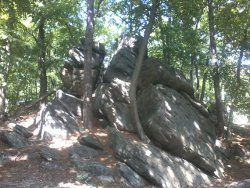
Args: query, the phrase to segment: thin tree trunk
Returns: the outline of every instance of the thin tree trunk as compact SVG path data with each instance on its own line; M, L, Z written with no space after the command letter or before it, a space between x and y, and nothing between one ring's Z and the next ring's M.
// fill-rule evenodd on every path
M7 42L6 46L7 54L7 61L3 71L1 71L3 76L3 81L2 79L3 85L1 82L0 89L0 120L5 120L6 116L7 118L6 109L6 101L7 85L10 72L13 66L14 61L13 44L13 37L15 30L14 25L16 21L16 13L14 8L14 4L11 0L8 5L8 9L7 13L8 13L7 27L9 34L6 41Z
M45 36L45 18L42 17L39 22L38 29L38 41L37 39L38 45L38 64L39 72L40 90L39 97L41 97L47 94L47 83L46 66L46 60L45 62L46 54Z
M199 74L199 68L196 62L195 64L195 68L196 82L196 91L199 91L200 87L200 83Z
M158 20L159 18L159 26L161 38L162 44L163 61L164 63L167 62L168 62L167 57L167 52L168 54L167 49L166 38L165 34L166 36L166 31L164 31L163 24L162 15L159 15Z
M193 88L193 81L194 83L193 76L193 68L191 64L191 68L189 72L190 80L192 86Z
M145 141L146 139L143 129L141 125L138 113L137 104L136 93L138 82L138 80L140 72L145 55L149 37L150 37L150 33L151 33L155 18L156 14L157 8L159 5L159 4L158 0L153 0L153 4L152 4L150 16L148 25L147 25L141 47L140 46L139 54L137 60L136 66L133 73L131 81L131 85L129 94L130 96L130 102L131 112L131 116L137 132L138 136L141 140Z
M224 110L223 105L221 101L221 96L220 81L219 64L217 56L216 42L215 39L215 32L214 13L214 9L213 0L207 0L208 4L208 17L209 25L210 45L210 51L211 61L214 65L213 74L214 85L215 97L216 106L217 116L217 135L218 137L222 137L224 133L225 120L224 115Z
M201 88L202 86L200 96L200 101L203 102L205 95L206 88L206 84L208 76L208 70L209 60L207 57L206 63L206 67L203 77L202 84Z
M92 81L92 72L91 68L92 60L93 37L94 29L94 0L87 0L87 23L85 35L85 51L86 49L84 56L85 56L84 61L84 81L83 102L83 111L82 115L84 126L89 129L93 129L93 124L92 95L93 90Z
M5 118L5 98L4 87L2 86L0 86L0 122L4 120Z

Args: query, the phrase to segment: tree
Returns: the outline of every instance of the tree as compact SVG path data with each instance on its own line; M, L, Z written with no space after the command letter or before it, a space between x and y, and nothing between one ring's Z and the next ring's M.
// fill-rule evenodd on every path
M210 52L210 59L213 64L214 64L213 73L214 86L215 96L216 107L217 121L217 133L219 137L222 137L224 133L225 120L224 115L224 108L221 99L220 79L219 64L219 62L217 52L215 36L215 28L214 11L214 7L213 0L207 0L208 8L208 15L209 29L210 47L209 46Z
M138 80L140 72L145 55L149 37L153 27L154 22L156 15L157 8L159 5L159 1L157 0L153 0L152 2L152 6L151 8L149 21L146 28L145 33L143 38L142 43L140 47L139 53L134 71L132 76L130 90L129 94L130 98L130 104L132 119L133 122L137 132L139 138L144 141L146 140L143 129L141 125L138 113L137 105L136 94L138 82Z
M93 90L92 81L92 72L91 68L92 60L93 37L94 31L94 0L88 0L87 3L87 23L85 35L85 48L86 50L84 56L85 54L84 71L84 81L83 102L83 112L82 114L83 118L84 126L90 129L94 128L93 127L93 122L92 101L92 94Z
M38 34L37 38L38 52L38 64L39 74L40 88L40 92L39 97L46 95L47 91L47 76L46 59L45 61L46 55L46 50L45 33L45 24L46 20L42 15L38 23Z

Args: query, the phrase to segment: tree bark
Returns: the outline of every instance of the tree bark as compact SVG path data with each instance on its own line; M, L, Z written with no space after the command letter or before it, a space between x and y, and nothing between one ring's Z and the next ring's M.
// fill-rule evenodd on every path
M5 118L5 98L4 87L0 85L0 122L4 120Z
M86 49L84 56L85 56L84 61L84 81L83 102L83 111L82 115L84 126L89 129L93 129L93 119L92 94L93 90L92 81L92 73L91 69L92 59L93 37L94 29L94 0L87 0L87 23L85 35L85 51Z
M7 85L10 72L11 72L14 62L14 58L15 56L13 50L13 38L15 34L15 29L14 25L16 21L16 13L14 3L11 1L9 1L8 4L8 12L7 10L8 18L6 24L8 31L8 36L6 40L6 46L7 57L5 61L5 64L0 72L2 79L0 82L0 120L6 120L7 116L6 109L6 95L8 87L8 85ZM1 63L1 58L0 61Z
M146 140L146 137L142 127L140 121L138 113L137 104L136 93L138 82L139 75L141 70L142 64L144 60L145 55L149 37L150 37L150 33L151 33L155 18L156 14L157 8L159 5L159 4L158 0L153 0L153 4L152 4L150 16L148 24L146 28L144 36L141 47L140 46L139 54L138 56L136 65L132 76L131 82L130 93L129 91L130 100L131 116L139 138L144 141Z
M46 66L46 60L45 62L46 54L45 36L45 18L41 17L38 26L38 41L37 39L38 45L38 64L39 72L40 90L39 97L41 97L47 94L47 83Z
M201 102L203 102L205 95L206 88L206 84L208 76L208 71L209 59L207 58L206 62L206 66L205 71L203 76L201 89L200 98L199 98Z
M214 88L215 94L216 110L217 114L217 135L218 137L222 137L224 134L225 119L224 116L224 109L223 105L221 101L221 96L220 81L219 64L217 54L216 44L215 37L215 32L214 13L214 9L213 0L207 0L208 6L208 15L210 43L210 57L211 61L214 65L213 72Z

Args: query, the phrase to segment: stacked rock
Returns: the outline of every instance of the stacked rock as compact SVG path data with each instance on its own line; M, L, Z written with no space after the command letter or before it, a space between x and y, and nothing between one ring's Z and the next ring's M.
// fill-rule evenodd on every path
M85 61L84 54L86 50L85 44L85 40L81 39L79 44L69 50L69 53L70 59L64 62L64 66L61 70L61 74L60 74L63 84L65 90L69 93L75 96L80 97L82 96L84 89L84 67ZM95 42L94 41L92 52L92 67L91 65L92 70L93 88L95 88L95 86L98 80L100 73L100 72L105 55L105 49L103 45L99 43Z

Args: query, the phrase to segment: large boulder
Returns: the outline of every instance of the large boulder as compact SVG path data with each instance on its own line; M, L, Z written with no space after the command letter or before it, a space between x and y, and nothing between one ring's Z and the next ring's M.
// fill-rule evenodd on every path
M119 85L119 80L126 81L124 82L129 82L133 72L136 62L139 51L142 41L142 37L140 36L130 36L124 35L124 37L123 35L118 43L118 46L116 51L113 56L110 63L104 76L104 82L106 83L110 83L114 82L114 83L118 82Z
M191 84L188 82L183 74L169 66L169 65L161 63L158 59L151 58L147 58L144 62L140 74L138 86L140 90L141 89L144 88L151 84L155 85L157 84L161 84L167 86L176 90L180 92L184 92L188 94L192 98L194 98L194 90Z
M167 153L152 145L146 144L123 137L122 134L110 128L110 145L113 150L116 157L121 161L125 163L132 169L141 176L145 178L148 182L158 187L171 188L185 187L192 186L199 186L210 183L212 179L201 171L196 167L194 165L183 159L175 157Z
M176 156L186 159L207 173L213 175L217 169L217 175L220 174L220 167L223 167L217 163L218 159L214 150L215 138L215 128L208 118L204 117L185 97L175 90L161 85L155 85L157 86L150 85L141 92L141 94L138 98L138 109L142 125L145 132L155 145Z
M14 131L10 131L4 130L5 131L0 131L0 141L2 141L7 144L11 147L17 148L21 148L25 147L29 145L28 139L22 135L21 135L18 133Z
M70 59L65 61L64 63L64 67L62 68L60 73L61 79L63 83L64 89L68 92L74 95L79 97L83 95L84 89L84 66L85 60L84 56L85 46L85 40L81 39L80 43L71 49L69 52ZM92 73L93 87L94 89L96 85L99 78L99 76L102 65L105 55L105 50L103 45L95 42L93 46L92 57L92 65L91 63Z
M67 108L68 111L79 117L81 117L82 113L82 100L74 96L64 92L61 90L57 90L56 95L56 99L60 101L62 106L63 104L65 108Z
M125 130L131 132L135 131L134 130L131 120L129 106L128 90L129 86L125 84L121 87L113 84L105 83L100 85L99 85L96 91L95 92L94 102L95 114L101 118L105 118L109 121L110 125L120 130Z
M37 117L36 118L35 124L37 128L34 132L34 134L38 136L39 139L47 141L51 141L54 139L68 139L71 135L79 132L79 129L77 119L74 115L74 114L69 112L69 111L66 107L60 100L54 99L41 109Z
M106 118L110 123L114 127L120 130L124 130L132 132L135 131L131 122L129 105L130 101L129 96L130 82L131 78L135 65L142 39L143 38L139 36L131 37L124 35L120 40L116 51L104 75L104 83L98 86L95 92L94 104L95 110L102 118Z
M84 58L85 44L85 40L83 37L80 41L80 43L76 45L76 46L69 50L69 55L71 59L72 60L66 63L66 64L70 64L73 66L71 67L80 68L84 68L84 63L85 59ZM92 50L92 69L99 69L101 66L103 61L106 54L104 46L100 43L96 42L94 42Z
M79 96L78 97L82 96L82 95L84 91L84 71L83 69L71 67L72 68L64 67L63 67L61 71L61 77L63 84L64 87L67 92L75 96ZM99 70L92 69L92 85L95 86L98 80L99 72Z

